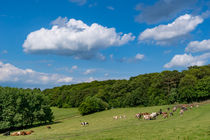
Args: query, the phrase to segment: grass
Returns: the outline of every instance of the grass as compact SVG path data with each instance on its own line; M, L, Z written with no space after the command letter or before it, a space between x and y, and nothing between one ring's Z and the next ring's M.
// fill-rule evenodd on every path
M64 109L52 108L55 116L55 119L58 123L51 125L52 129L48 129L44 126L37 127L32 129L36 132L31 135L25 136L16 136L14 137L10 136L6 137L1 135L0 140L85 140L83 139L92 140L210 140L210 103L199 106L199 108L194 108L188 111L184 112L184 116L179 116L178 111L173 116L167 119L163 119L160 115L156 120L139 120L135 118L135 114L139 112L152 112L157 111L161 108L165 111L168 106L141 107L131 108L125 108L113 109L85 116L80 116L77 109ZM126 114L126 119L113 120L113 115L123 115ZM81 121L87 121L91 125L82 127L80 124Z

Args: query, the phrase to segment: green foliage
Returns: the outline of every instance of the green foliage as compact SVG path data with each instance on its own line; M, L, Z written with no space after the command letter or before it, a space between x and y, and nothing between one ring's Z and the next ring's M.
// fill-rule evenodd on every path
M207 76L205 77L204 78L199 80L195 87L197 95L200 100L204 100L209 99L210 95L210 77Z
M100 99L101 98L94 97L90 97L90 96L86 98L84 102L81 102L83 103L79 106L79 110L80 114L85 115L90 114L92 113L101 111L109 108L109 105L105 102Z
M33 90L29 89L24 89L10 88L6 87L4 88L0 87L0 130L13 128L16 127L22 127L29 126L33 124L52 122L53 116L52 112L50 108L48 99L42 94L40 90L36 89Z
M155 73L145 74L134 77L132 77L128 80L116 80L98 81L94 81L90 83L83 83L71 85L65 85L60 87L56 87L52 89L47 89L42 92L50 98L50 105L64 108L71 107L79 107L87 97L96 97L109 104L110 107L124 107L145 106L164 105L168 104L189 102L205 100L210 98L209 82L210 72L210 65L205 66L192 66L185 70L181 72L176 70L172 71L164 71L159 73Z

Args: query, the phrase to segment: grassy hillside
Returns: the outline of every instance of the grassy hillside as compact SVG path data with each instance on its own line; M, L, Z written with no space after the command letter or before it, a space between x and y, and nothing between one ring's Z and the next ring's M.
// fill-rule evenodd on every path
M32 129L36 132L31 135L25 136L10 136L6 137L4 136L0 136L0 140L81 140L85 139L90 140L140 140L179 140L193 140L191 139L200 140L210 140L210 104L205 104L197 108L184 112L184 116L179 116L178 110L173 117L169 117L168 119L164 119L160 116L155 120L139 120L135 118L135 114L139 112L152 112L157 111L161 108L165 111L168 106L162 106L135 108L127 108L113 109L89 115L85 116L80 116L76 109L63 109L53 108L55 119L58 123L51 125L52 129L48 129L44 126L34 128ZM113 120L113 115L123 115L126 114L126 119ZM91 124L88 126L82 127L80 124L81 121L86 121Z

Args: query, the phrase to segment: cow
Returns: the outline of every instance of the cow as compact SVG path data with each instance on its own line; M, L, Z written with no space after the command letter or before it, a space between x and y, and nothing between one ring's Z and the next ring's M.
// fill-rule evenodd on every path
M87 122L81 122L81 126L89 125L89 123Z
M46 126L46 128L51 129L51 126Z
M143 115L144 119L146 120L150 120L151 119L150 115Z
M26 131L26 135L29 135L33 133L35 131L31 130L30 131Z
M113 116L113 119L117 120L118 118L118 116Z
M12 135L10 136L19 136L18 132L14 132L10 134Z
M168 114L171 116L173 116L173 113L171 112Z
M8 131L4 133L3 132L3 136L9 136L10 135L10 131Z
M170 107L168 107L167 110L170 111Z
M139 119L140 119L142 115L141 113L138 113L134 116Z
M177 108L175 105L173 108L173 112L174 112L178 109Z
M159 115L155 112L154 112L150 114L150 118L153 119L157 119L155 118Z
M163 114L163 118L166 119L164 118L168 118L168 114Z
M160 109L159 112L159 114L162 114L162 109Z
M182 108L180 111L180 115L183 115L184 111Z

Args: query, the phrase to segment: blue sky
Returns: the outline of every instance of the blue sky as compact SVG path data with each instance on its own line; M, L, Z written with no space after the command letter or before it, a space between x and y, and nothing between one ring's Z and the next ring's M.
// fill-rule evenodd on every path
M189 0L187 1L179 0L116 0L31 0L0 0L0 85L3 86L30 88L38 87L43 89L66 84L72 84L82 82L89 82L95 80L118 79L127 79L132 76L136 76L140 74L155 72L159 72L165 70L182 70L193 65L202 65L209 64L210 58L210 10L210 2L207 0Z

